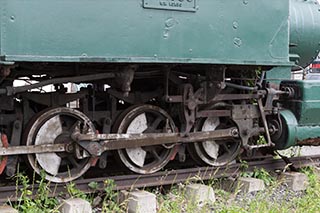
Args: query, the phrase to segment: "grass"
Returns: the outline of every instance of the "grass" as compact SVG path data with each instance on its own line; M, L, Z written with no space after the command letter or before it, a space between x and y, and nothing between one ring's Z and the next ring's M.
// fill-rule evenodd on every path
M301 193L297 198L294 193L288 190L283 193L281 198L276 198L275 193L282 187L281 182L277 181L264 170L260 169L256 169L250 173L242 172L242 176L248 176L262 179L268 186L266 190L255 194L246 196L235 193L231 193L220 189L222 185L223 179L214 179L206 182L206 184L212 186L215 190L216 201L213 203L207 203L199 207L197 202L186 200L186 184L196 182L204 183L200 180L195 179L183 184L173 185L168 191L163 188L150 190L157 195L157 200L158 204L157 208L159 213L181 213L179 212L191 213L195 212L200 213L214 212L229 213L249 213L253 212L262 213L281 213L285 212L308 213L315 213L320 212L320 179L314 168L308 167L302 170L309 178L309 185L306 191ZM43 212L58 212L62 198L48 198L50 182L44 181L44 178L36 181L32 181L24 174L18 173L16 176L16 184L23 187L16 190L22 193L18 201L10 204L20 212L32 213ZM102 197L101 202L99 202L100 212L110 213L113 212L126 212L126 200L119 205L118 198L118 192L114 191L114 182L111 180L105 180L104 185L103 192L91 194L87 194L77 189L74 183L67 184L68 197L85 199L92 204L97 196ZM40 184L37 191L32 197L33 183ZM98 189L98 183L93 182L88 185L93 190Z
M118 204L117 200L118 196L118 192L113 190L114 186L115 186L113 180L106 180L104 183L104 187L102 192L92 193L85 193L77 188L73 182L68 183L65 187L68 194L61 194L55 197L48 197L51 192L49 187L51 183L45 180L45 173L42 173L40 179L36 181L35 177L31 180L23 173L19 172L14 178L16 181L16 194L19 195L17 202L11 202L9 199L8 203L14 208L20 212L25 213L58 213L61 206L61 201L65 198L80 198L88 201L92 205L94 202L94 198L98 197L104 197L103 201L97 205L101 205L101 212L105 213L114 212L123 212L125 208ZM87 185L94 191L97 190L98 185L96 182L92 182ZM34 188L34 183L38 184L38 188L36 191Z
M183 188L178 189L174 187L169 195L158 196L159 208L159 212L171 212L178 213L182 212L181 209L185 212L210 212L233 213L286 213L286 212L290 213L294 212L299 213L316 213L320 212L320 178L315 172L313 168L309 167L302 170L309 178L309 185L306 191L301 193L298 198L294 192L287 190L282 193L282 197L278 198L275 198L275 193L281 188L282 183L276 180L263 170L256 169L253 173L244 175L262 179L266 183L268 183L268 187L265 191L257 193L254 195L245 196L227 192L219 189L215 190L216 202L212 203L200 208L194 203L189 203L185 201ZM219 181L214 180L210 182L213 183L213 188L216 188L215 184L220 185Z

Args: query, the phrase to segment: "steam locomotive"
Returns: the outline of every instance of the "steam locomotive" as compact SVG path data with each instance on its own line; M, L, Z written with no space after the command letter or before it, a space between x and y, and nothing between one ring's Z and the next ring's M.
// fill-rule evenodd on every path
M283 149L296 145L319 145L320 127L320 82L290 80L291 69L308 65L320 51L320 5L314 0L109 0L67 0L63 1L41 0L1 0L0 5L0 131L1 135L0 160L0 172L4 175L15 175L18 162L26 162L35 173L44 172L47 180L60 183L74 180L85 174L93 166L103 170L110 159L115 159L129 171L142 174L154 173L162 169L171 161L184 161L190 158L198 165L221 166L235 159L241 153L251 154L255 149ZM67 83L74 85L73 92L67 89ZM52 90L48 91L45 86L52 86Z

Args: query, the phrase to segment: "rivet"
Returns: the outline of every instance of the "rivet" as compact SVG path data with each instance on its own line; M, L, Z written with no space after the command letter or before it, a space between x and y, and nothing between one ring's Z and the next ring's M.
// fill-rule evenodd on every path
M240 38L236 37L235 39L234 37L234 45L237 45L235 46L240 47L242 44L242 40Z
M233 24L233 28L236 29L238 28L238 22L234 21Z
M170 28L172 28L176 23L175 19L173 18L168 18L165 22L165 27Z

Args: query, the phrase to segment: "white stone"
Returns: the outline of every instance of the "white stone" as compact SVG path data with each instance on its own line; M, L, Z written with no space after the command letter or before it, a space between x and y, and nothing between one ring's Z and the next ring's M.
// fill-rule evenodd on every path
M85 200L78 198L72 198L64 201L59 209L60 212L63 213L92 213L92 208L89 202Z
M128 195L128 200L127 198L128 203L127 207L128 213L156 213L156 208L157 204L156 197L155 195L149 192L143 191L136 191L134 192L130 192Z
M291 147L285 150L278 150L279 153L284 156L289 157L293 157L308 156L319 155L320 153L320 146L303 146L301 147L297 146L293 146L295 147Z
M18 213L18 211L12 207L7 205L3 206L0 206L0 213Z
M236 188L237 186L237 190L238 190L242 193L249 193L254 192L261 191L265 189L265 186L263 180L262 180L255 178L244 177L240 177L237 181Z
M296 172L286 172L281 175L282 180L289 188L290 189L294 191L301 191L306 190L306 189L308 185L308 179L306 175L302 173Z
M186 199L190 202L196 202L197 204L197 205L201 206L207 203L211 203L215 202L215 195L213 190L212 187L201 184L191 184L186 187L185 195Z

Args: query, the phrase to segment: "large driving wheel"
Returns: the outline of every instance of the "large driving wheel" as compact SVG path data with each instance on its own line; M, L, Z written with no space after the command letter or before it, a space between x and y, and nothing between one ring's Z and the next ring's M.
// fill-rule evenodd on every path
M131 107L126 110L120 115L113 128L114 132L121 133L130 133L134 134L139 133L164 133L166 132L171 133L175 131L175 126L171 117L162 109L156 106L148 105L140 105ZM134 172L142 174L149 174L160 170L173 158L175 153L174 146L166 144L168 145L159 145L122 149L116 151L116 154L125 167Z
M222 166L228 163L236 158L239 153L241 144L239 140L233 139L228 140L218 140L220 141L213 140L209 140L201 142L189 144L188 149L191 156L197 163L202 165L205 164L213 166ZM219 129L223 129L228 128L233 126L233 123L228 119L224 118L212 117L202 119L198 120L195 126L195 131L213 131Z
M95 128L94 126L88 117L79 111L64 107L60 107L58 108L54 108L38 113L31 121L27 128L25 136L25 141L26 145L39 145L52 144L65 143L70 145L72 151L68 152L31 154L27 155L28 162L35 172L39 174L43 171L45 172L45 178L50 181L59 183L71 181L80 177L90 168L92 158L88 155L79 159L73 151L77 145L70 137L76 126L81 128L80 130L82 133L95 132ZM77 150L82 149L77 146Z

